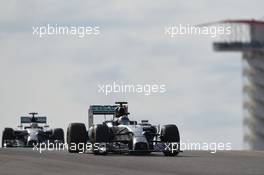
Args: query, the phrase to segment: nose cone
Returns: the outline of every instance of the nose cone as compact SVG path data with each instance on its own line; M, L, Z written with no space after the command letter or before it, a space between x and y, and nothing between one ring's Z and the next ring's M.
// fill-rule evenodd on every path
M38 131L36 130L29 130L28 133L29 134L27 139L28 143L31 142L38 142Z

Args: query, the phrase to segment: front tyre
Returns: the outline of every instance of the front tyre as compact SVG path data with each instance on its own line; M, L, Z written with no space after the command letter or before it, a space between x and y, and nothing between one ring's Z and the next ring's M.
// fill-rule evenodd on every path
M104 124L98 124L93 127L92 130L91 140L94 146L93 149L93 153L96 155L106 155L108 153L107 150L107 143L109 143L111 139L111 135L110 130L108 126ZM96 143L96 148L95 146Z
M11 128L5 128L2 134L2 148L5 147L12 147L12 145L8 144L7 145L7 141L14 140L15 138L15 134L13 129Z
M87 141L87 133L86 129L85 124L81 123L70 123L67 129L67 136L68 152L73 153L75 153L84 152L85 150L86 145Z
M64 143L64 132L62 128L55 128L53 131L52 137L54 141L56 140L61 142Z
M180 138L179 131L176 125L172 124L168 125L164 125L161 130L161 135L160 137L162 142L169 144L170 144L170 150L164 150L163 153L166 156L175 156L179 154L180 150ZM172 145L175 144L176 142L176 145ZM173 152L172 150L173 148Z

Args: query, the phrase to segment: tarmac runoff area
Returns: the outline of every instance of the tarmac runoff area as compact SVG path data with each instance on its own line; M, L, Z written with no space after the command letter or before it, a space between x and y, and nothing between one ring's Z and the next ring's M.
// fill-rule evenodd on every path
M50 175L57 175L61 174L66 175L85 175L89 174L96 175L135 175L139 174L144 175L174 175L178 174L189 175L264 175L264 151L219 151L214 154L203 151L185 151L176 157L166 157L159 153L152 153L151 155L143 156L111 154L104 156L96 156L92 154L72 154L65 151L46 151L40 154L40 153L29 148L0 148L0 175Z

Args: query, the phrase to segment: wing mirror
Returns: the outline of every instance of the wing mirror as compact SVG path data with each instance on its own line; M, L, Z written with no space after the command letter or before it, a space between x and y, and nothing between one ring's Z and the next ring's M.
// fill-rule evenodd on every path
M19 125L16 127L20 128L23 128L23 125Z

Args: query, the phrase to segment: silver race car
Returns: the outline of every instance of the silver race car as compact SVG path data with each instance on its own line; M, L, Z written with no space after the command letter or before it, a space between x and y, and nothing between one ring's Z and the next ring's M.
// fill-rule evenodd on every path
M77 153L84 149L92 152L96 155L100 154L103 155L109 153L119 153L142 154L148 154L152 152L163 152L165 156L176 156L180 151L180 135L177 126L173 124L165 125L161 127L152 125L146 120L142 120L140 124L135 121L131 121L128 116L129 115L128 110L127 102L116 102L116 105L91 105L89 109L88 121L88 131L84 123L70 123L67 129L67 137L68 151L71 153ZM94 124L94 115L111 115L114 117L110 120L106 120L101 124Z
M28 114L31 116L23 116L20 118L21 122L17 129L9 128L5 128L2 134L2 147L32 147L36 145L40 145L40 143L45 143L48 141L54 143L64 143L64 132L62 128L60 128L50 129L48 125L47 124L47 117L36 116L38 113L33 112Z

